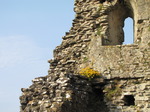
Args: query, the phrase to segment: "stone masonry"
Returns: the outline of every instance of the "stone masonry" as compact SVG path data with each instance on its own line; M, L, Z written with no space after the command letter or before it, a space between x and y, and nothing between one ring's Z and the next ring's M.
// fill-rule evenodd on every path
M75 5L74 10L76 13L75 19L73 21L70 31L66 33L60 46L57 46L54 51L54 59L49 60L50 66L47 76L36 78L32 80L33 84L28 88L21 88L22 96L20 96L20 104L21 102L20 112L150 112L150 1L148 0L75 0ZM125 19L129 17L133 18L134 24L134 43L129 45L121 45L124 41L124 33L123 28ZM102 77L96 77L91 80L79 74L80 70L87 67L92 68L100 73Z

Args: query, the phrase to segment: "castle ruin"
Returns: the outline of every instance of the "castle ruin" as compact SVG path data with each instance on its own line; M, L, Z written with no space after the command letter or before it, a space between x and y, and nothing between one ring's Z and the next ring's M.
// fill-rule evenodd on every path
M21 107L19 112L150 112L150 0L75 0L75 5L74 10L76 13L75 19L73 21L70 31L66 33L60 46L57 46L54 51L54 59L48 61L50 64L50 68L48 71L48 75L43 77L39 77L32 80L33 84L28 88L22 88L22 95L20 98ZM134 24L134 43L129 45L123 45L124 39L124 32L123 30L125 18L132 17ZM91 80L79 74L80 69L90 67L98 71L101 75L101 77L96 77Z

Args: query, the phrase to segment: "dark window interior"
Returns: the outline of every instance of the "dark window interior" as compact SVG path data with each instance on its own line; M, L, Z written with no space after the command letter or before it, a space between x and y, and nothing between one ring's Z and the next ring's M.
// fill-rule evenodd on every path
M124 105L127 106L135 105L135 99L133 95L125 95L124 98Z

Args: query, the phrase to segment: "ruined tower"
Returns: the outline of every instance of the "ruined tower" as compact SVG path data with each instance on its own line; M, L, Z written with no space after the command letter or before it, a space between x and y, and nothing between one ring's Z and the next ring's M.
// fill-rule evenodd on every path
M21 107L20 112L150 112L150 1L148 0L75 0L75 6L74 10L76 13L75 19L73 21L70 31L66 33L60 46L56 47L54 51L54 59L48 61L50 64L50 68L47 76L36 78L33 80L33 84L28 88L22 88L22 95L20 98ZM129 45L122 45L124 38L124 32L123 30L125 18L130 17L134 20L134 43ZM80 70L87 67L89 67L99 72L101 75L90 80L86 77L80 75Z

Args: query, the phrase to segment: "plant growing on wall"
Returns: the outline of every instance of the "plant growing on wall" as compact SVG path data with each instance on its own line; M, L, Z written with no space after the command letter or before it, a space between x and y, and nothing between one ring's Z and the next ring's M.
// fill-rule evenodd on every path
M97 29L97 35L101 36L102 34L101 35L102 27L100 25Z
M88 61L88 58L86 57L84 57L83 60L84 63Z
M148 31L150 31L150 25L148 28Z
M101 76L99 72L89 67L88 67L81 69L79 73L80 75L85 76L90 80L97 76Z
M111 88L105 88L105 90L103 90L107 93L105 95L106 99L110 101L111 99L112 101L112 98L116 96L121 95L122 90L116 82L115 81L115 85L114 83Z
M103 7L103 4L100 4L97 11L99 14L102 9Z

